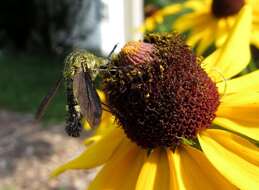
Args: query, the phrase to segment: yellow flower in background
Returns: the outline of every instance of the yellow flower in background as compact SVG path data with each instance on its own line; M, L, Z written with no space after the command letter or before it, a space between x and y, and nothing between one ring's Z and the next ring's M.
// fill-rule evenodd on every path
M172 6L168 6L163 9L157 11L151 16L145 19L144 25L140 27L140 31L142 32L149 31L153 31L155 28L157 24L161 24L164 20L164 17L170 15L174 14L178 12L182 9L182 6L180 5L170 5Z
M252 17L246 20L246 22L251 22L252 24L250 39L251 44L259 47L259 41L258 37L259 33L259 11L258 0L195 0L189 0L194 4L188 7L193 8L193 12L184 15L175 21L174 27L177 31L182 32L189 30L192 30L188 38L188 44L193 46L197 44L197 53L199 54L203 53L214 41L218 47L224 40L231 29L239 14L242 9L247 8L251 9L252 13ZM242 40L241 38L236 40Z
M241 10L245 7L252 9L252 17L245 22L252 22L252 27L249 42L259 48L259 5L258 7L259 1L257 0L188 0L184 3L171 5L171 9L175 6L179 10L184 10L187 8L193 10L178 17L173 24L172 29L179 32L183 32L190 31L187 39L187 43L192 46L197 45L197 53L202 54L211 44L215 43L219 47L223 43L237 18ZM160 14L160 20L162 20L161 17L168 16ZM146 27L146 31L151 31L150 28ZM153 16L146 19L147 20L152 20ZM155 24L153 24L152 31L155 27ZM163 9L159 11L163 13ZM241 38L236 40L242 40Z
M52 176L56 176L67 170L74 169L88 169L104 165L88 188L90 190L133 190L148 190L191 189L195 190L208 189L257 189L259 185L259 149L249 138L259 142L258 114L259 110L259 70L243 76L231 79L246 67L250 59L249 41L247 39L250 32L251 23L246 22L249 12L244 9L235 23L229 36L221 48L202 61L196 57L176 34L152 34L146 35L143 42L129 42L112 62L118 69L117 74L108 73L105 77L104 90L108 97L109 106L119 122L120 127L111 126L111 130L102 135L98 140L91 143L81 155L53 171ZM241 27L244 30L236 30ZM240 41L236 38L245 39Z

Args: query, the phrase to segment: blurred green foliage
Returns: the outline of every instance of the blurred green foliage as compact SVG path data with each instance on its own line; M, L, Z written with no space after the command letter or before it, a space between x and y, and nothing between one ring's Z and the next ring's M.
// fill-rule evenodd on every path
M25 55L0 55L0 84L1 88L0 99L0 109L6 109L20 112L35 113L43 97L47 94L49 90L55 83L58 78L61 74L63 67L63 61L60 61L55 58L38 57ZM63 121L66 113L65 108L65 100L64 85L62 85L57 95L53 100L48 108L44 117L44 120L48 122L54 122Z
M146 0L144 1L145 5L151 4L155 5L159 7L163 7L173 3L183 2L186 0Z

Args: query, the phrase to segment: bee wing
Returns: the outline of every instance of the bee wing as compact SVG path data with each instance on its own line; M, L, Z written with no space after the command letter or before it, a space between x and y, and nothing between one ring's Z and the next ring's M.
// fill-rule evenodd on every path
M77 73L76 73L73 79L73 92L78 101L82 115L84 116L91 127L92 128L96 128L99 124L101 119L102 111L101 102L93 83L90 76L88 72L85 72L81 71Z
M57 81L54 86L50 89L48 93L42 100L35 115L35 120L38 121L41 119L45 111L52 99L56 94L62 82L63 78L63 76L61 76Z

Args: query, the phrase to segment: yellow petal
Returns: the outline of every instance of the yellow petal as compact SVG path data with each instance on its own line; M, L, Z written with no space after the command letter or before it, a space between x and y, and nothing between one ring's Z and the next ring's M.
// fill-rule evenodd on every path
M130 164L130 168L127 173L127 175L123 184L119 190L131 190L135 188L137 182L138 176L139 178L139 173L144 162L145 157L146 155L146 151L142 150L137 156L135 160L129 163ZM122 171L120 174L120 178L122 175Z
M237 133L239 133L256 140L259 141L259 125L243 121L237 121L233 119L231 119L220 117L216 117L213 121L213 123L218 125L229 130L233 131Z
M216 39L215 43L216 47L221 47L224 42L225 42L227 35L231 29L231 28L233 25L231 26L228 24L227 19L218 19L217 24L217 31L215 32L216 38ZM234 20L235 22L235 18L236 18L235 16Z
M169 190L180 190L179 187L176 175L176 169L174 163L174 153L169 149L167 149L167 154L169 165L170 175L170 177L169 181L170 179L169 185L170 183Z
M167 155L165 150L163 148L161 151L160 149L158 165L156 175L154 187L152 190L160 190L162 189L169 190L170 182L170 170Z
M164 20L164 18L165 16L174 14L182 10L182 5L180 4L175 4L167 6L166 7L160 10L159 10L151 16L146 18L144 23L139 29L139 31L143 33L143 32L148 31L153 31L157 25L158 24L162 23Z
M211 22L209 23L208 23L207 27L204 31L204 33L197 47L197 50L196 51L198 55L202 55L207 48L214 42L215 38L215 34L214 34L217 29L216 27L216 23L215 22Z
M165 7L158 12L162 13L160 14L164 16L175 14L180 11L182 10L182 5L180 4L171 4L173 5L169 5Z
M228 182L213 166L207 159L202 152L194 148L188 146L184 146L177 149L174 155L174 162L179 190L190 190L188 189L197 190L205 190L210 189L210 190L214 189L216 190L221 189L228 190L233 189L237 189L233 185Z
M90 138L86 138L86 140L84 142L85 145L88 145L99 140L108 133L113 130L113 129L118 127L116 123L114 121L114 116L113 116L109 113L105 111L104 111L102 116L102 120L100 125L94 132L94 133Z
M191 33L187 39L187 44L194 47L197 43L199 43L198 45L197 54L202 54L205 49L212 43L215 38L215 34L214 36L215 30L213 32L213 28L215 28L216 24L216 20L209 14L204 14L203 16L206 18L199 24L195 25L192 29ZM188 21L191 22L191 21L192 20Z
M221 47L223 45L227 38L229 33L230 33L231 29L234 25L236 21L238 15L236 15L236 16L224 18L222 19L218 19L217 25L217 29L216 36L217 39L215 43L216 47Z
M152 15L151 17L146 18L143 26L141 26L140 31L142 32L149 31L153 31L155 29L156 25L155 19Z
M175 30L180 31L178 32L183 32L193 28L193 27L197 28L201 28L198 26L205 26L205 23L208 23L208 19L209 21L211 16L206 12L192 12L194 13L189 13L183 16L176 20L173 26Z
M204 13L203 16L206 19L201 20L194 25L196 26L193 26L190 34L188 38L187 39L187 44L194 47L197 43L197 49L196 51L198 55L200 55L212 44L215 39L215 33L217 24L217 20L208 13ZM187 21L193 23L193 21L191 20Z
M216 113L217 117L222 117L232 119L236 121L242 121L255 125L259 126L259 119L258 115L259 111L259 92L247 93L243 92L245 93L240 93L232 94L224 96L221 98L221 102Z
M198 11L202 9L209 9L207 5L206 5L207 3L205 1L189 0L184 3L184 7L194 9L192 10Z
M146 155L146 151L143 150L133 143L126 139L125 139L114 155L102 169L98 174L94 180L89 186L88 190L130 190L135 189L135 187L139 172L144 161Z
M221 94L226 93L225 95L228 94L242 92L254 91L259 91L259 70L258 70L242 76L237 78L218 83L217 84L218 89Z
M194 30L196 29L192 30L190 35L187 37L186 42L189 46L194 47L202 38L204 31L205 30L199 31L201 30Z
M203 151L207 157L217 170L223 175L232 183L241 189L253 190L258 189L259 185L259 149L254 145L248 141L234 134L222 130L210 129L212 130L207 130L198 135L199 142Z
M84 142L85 145L88 145L99 140L104 136L115 128L119 126L116 124L114 116L110 113L106 111L103 111L102 118L101 122L97 129L95 130L93 136L92 134L90 138L86 138L86 140ZM101 94L102 99L103 101L105 100L103 96L103 94ZM92 132L93 132L93 130L89 131Z
M54 177L62 173L67 170L72 169L87 169L95 167L100 165L106 162L112 156L114 152L125 136L123 132L120 128L115 129L109 133L99 141L98 142L93 144L86 149L83 153L76 158L57 168L57 169L52 172L51 177Z
M98 141L104 137L106 135L102 134L101 135L97 134L99 135L94 135L90 137L85 139L83 143L83 144L88 145L89 145Z
M259 2L259 0L246 0L247 3L251 4L254 8L255 10L257 8L256 4L257 6Z
M140 172L136 187L136 190L143 190L141 189L150 190L157 190L164 189L168 190L170 185L170 173L166 151L163 149L155 149L146 159L146 160Z
M158 167L156 176L154 190L167 189L169 189L170 183L170 171L168 161L167 155L165 150L161 150L159 164L158 162Z
M104 136L110 132L116 127L118 127L114 121L115 120L113 115L110 113L106 111L103 111L101 121L99 127L94 130L93 130L85 119L84 118L83 125L84 129L87 130L90 136L90 137L85 139L84 143L85 145L89 145L92 143L96 142L102 138ZM106 102L105 94L101 91L97 90L98 94L102 102ZM90 135L91 134L93 135Z
M157 149L156 149L148 156L141 169L137 182L135 190L144 190L142 189L149 190L154 190L155 180L158 168L158 164L160 155L160 151Z
M251 24L252 20L251 13L251 7L247 5L242 8L242 10L237 18L235 23L230 32L228 37L226 41L222 46L222 47L217 50L206 59L204 61L205 69L211 76L215 70L223 74L226 79L231 77L237 74L245 68L248 64L250 60L251 55L250 54L250 44ZM215 79L217 82L222 80L222 76Z
M258 39L259 33L259 29L255 30L252 31L251 40L252 44L256 46L258 49L259 47L259 37ZM259 16L258 17L259 19Z

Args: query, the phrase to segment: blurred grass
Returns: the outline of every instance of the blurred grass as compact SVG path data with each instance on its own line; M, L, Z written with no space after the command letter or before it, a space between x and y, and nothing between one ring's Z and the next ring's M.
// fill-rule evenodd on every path
M63 67L63 62L56 59L44 57L31 56L25 55L6 55L0 54L0 85L1 89L0 98L0 109L4 109L13 111L17 112L28 113L35 113L43 97L48 93L49 89L53 86L60 75ZM46 122L59 122L64 120L65 114L65 101L64 84L58 91L57 97L56 95L47 110L43 119Z
M144 0L145 5L150 4L151 4L155 5L159 7L163 7L174 3L184 2L187 0Z

